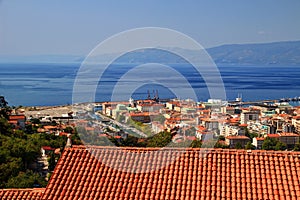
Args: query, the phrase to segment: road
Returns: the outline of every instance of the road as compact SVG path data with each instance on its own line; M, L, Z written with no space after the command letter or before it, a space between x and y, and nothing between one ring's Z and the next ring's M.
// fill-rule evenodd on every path
M132 132L144 138L149 137L146 134L139 130L133 127L131 127L125 124L123 124L102 114L101 113L97 113L97 115L101 118L110 122L113 124L114 124L120 127L120 129L121 129L126 132L130 134L132 134Z

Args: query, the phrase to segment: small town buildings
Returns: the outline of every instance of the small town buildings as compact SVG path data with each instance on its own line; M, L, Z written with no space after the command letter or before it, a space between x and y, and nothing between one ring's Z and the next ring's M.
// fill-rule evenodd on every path
M49 146L42 146L41 148L41 152L42 156L46 156L50 154L50 153L54 153L55 150L56 149Z
M255 149L262 149L262 145L265 139L264 137L254 137L253 140L252 144L257 148Z
M138 111L145 112L157 112L161 109L164 108L164 105L159 103L143 103L139 104L136 106Z
M8 120L9 124L10 124L14 127L12 128L19 129L24 129L25 127L26 118L25 115L10 115Z
M220 133L220 135L222 135L226 137L232 135L245 135L245 127L247 127L247 124L235 125L227 124L229 123L225 123L223 124L219 127Z
M295 130L295 132L300 134L300 115L296 115L298 116L294 116L292 119L292 125L294 126Z
M285 133L281 133L277 134L281 137L279 137L279 140L282 142L287 145L287 147L291 149L292 148L294 148L295 144L297 144L299 142L299 138L300 136L298 134L292 133L287 133L283 132Z
M251 139L246 136L236 135L238 136L229 136L225 137L225 141L227 145L229 145L230 148L235 148L239 145L243 148L245 147L247 143L251 141Z
M219 125L219 121L216 119L207 118L203 118L199 120L201 121L200 124L209 130L217 130Z
M150 113L148 112L137 112L133 113L129 113L129 115L130 119L131 119L137 122L147 123L151 122Z
M165 127L164 126L161 122L156 121L152 121L151 126L151 130L152 128L153 133L158 133L164 131Z
M252 109L253 110L243 110L241 114L241 124L247 124L248 121L258 121L259 119L260 114L260 110L256 110Z

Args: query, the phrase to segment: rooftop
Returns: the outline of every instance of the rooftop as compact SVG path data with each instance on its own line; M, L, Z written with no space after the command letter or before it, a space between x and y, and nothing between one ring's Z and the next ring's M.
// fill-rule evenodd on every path
M295 133L290 133L284 132L279 134L281 135L279 136L290 137L299 137L299 135Z
M25 120L26 119L25 115L10 115L9 118L9 120Z
M246 136L240 135L231 135L233 136L228 136L225 138L230 139L244 139L242 140L246 139L249 139L250 141L250 138Z
M259 140L262 141L266 139L263 137L255 137L256 140Z
M0 192L0 199L5 200L38 200L42 197L43 191L44 193L45 188L30 188L26 189L1 189Z
M278 134L267 134L267 137L272 138L279 138L281 136Z
M281 152L254 150L211 149L157 148L130 148L74 146L65 150L58 163L42 197L43 200L51 199L162 199L200 199L204 198L211 199L279 199L283 197L287 199L296 199L300 194L300 170L300 153L292 152Z

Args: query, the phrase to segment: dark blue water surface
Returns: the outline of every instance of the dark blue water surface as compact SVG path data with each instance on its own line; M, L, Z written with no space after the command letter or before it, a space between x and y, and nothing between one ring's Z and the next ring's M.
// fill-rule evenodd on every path
M22 105L26 106L72 104L72 98L73 84L81 63L56 64L42 63L8 63L0 63L0 95L4 96L10 105ZM218 66L226 90L227 100L233 100L240 93L244 100L279 99L285 97L291 97L300 96L300 66L270 66ZM107 69L104 74L98 85L95 100L102 101L110 100L111 92L117 82L122 76L126 72L134 67L134 65L118 64L114 64ZM201 77L194 69L183 64L170 65L185 77L190 83L196 92L198 99L204 101L210 98L205 82ZM147 91L149 90L151 97L158 89L160 98L171 98L176 96L167 88L161 85L152 83L153 84L146 84L137 89L132 95L134 99L143 98L147 98ZM184 86L180 89L185 90Z

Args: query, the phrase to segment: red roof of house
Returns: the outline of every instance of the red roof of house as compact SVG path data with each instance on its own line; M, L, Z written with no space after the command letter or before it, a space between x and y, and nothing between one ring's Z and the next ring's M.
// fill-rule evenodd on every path
M18 123L18 121L16 120L9 120L9 122L8 120L9 124L13 124L17 125Z
M232 136L228 136L225 138L233 140L231 139L249 139L250 141L250 138L246 136L240 135L235 135L237 136L233 135Z
M295 133L284 132L279 134L280 136L291 137L299 137L299 135Z
M10 115L9 118L9 120L25 120L26 119L25 115Z
M300 119L300 115L296 116L294 116L293 119Z
M55 126L47 125L42 128L49 130L56 129L59 127Z
M267 134L267 137L272 138L279 138L280 137L279 134Z
M208 130L203 126L199 126L201 125L197 126L197 131L203 131Z
M42 146L42 149L49 151L54 151L56 149L49 146Z
M150 116L150 113L148 112L133 112L135 113L130 113L131 118L132 117L143 116Z
M238 126L243 127L247 127L249 125L247 124L241 124Z
M186 139L191 140L195 140L198 139L194 136L187 136Z
M45 189L46 188L29 188L27 189L1 189L0 192L0 199L3 200L39 200L41 197Z
M296 199L300 194L300 153L292 152L280 152L252 150L253 151L221 149L200 149L168 148L161 149L157 148L127 148L105 147L90 147L90 152L83 146L76 146L65 149L55 169L42 198L43 200L50 199L56 200L61 199L145 199L260 199L279 199L283 198Z
M262 141L266 139L263 137L257 137L254 139Z
M230 118L230 123L238 123L240 120L240 118Z
M71 133L63 132L61 132L60 131L59 136L66 136Z

